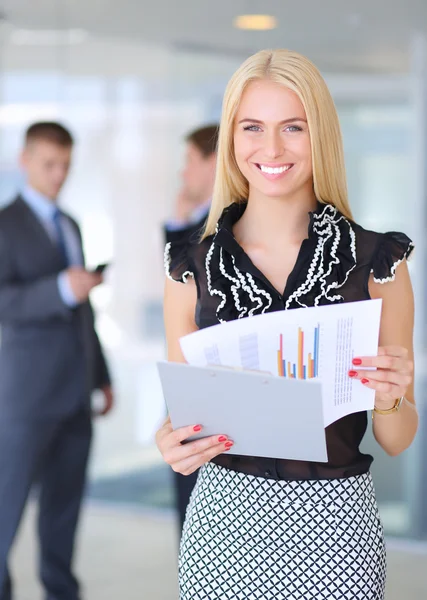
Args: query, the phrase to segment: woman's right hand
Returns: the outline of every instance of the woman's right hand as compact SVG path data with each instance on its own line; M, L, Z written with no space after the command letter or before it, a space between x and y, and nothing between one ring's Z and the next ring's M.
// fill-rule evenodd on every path
M156 432L156 443L165 461L171 466L174 471L188 476L204 464L220 454L228 450L233 446L233 442L224 435L219 435L211 436L183 444L181 443L203 428L199 425L194 425L183 427L173 430L170 418L168 418L162 427Z

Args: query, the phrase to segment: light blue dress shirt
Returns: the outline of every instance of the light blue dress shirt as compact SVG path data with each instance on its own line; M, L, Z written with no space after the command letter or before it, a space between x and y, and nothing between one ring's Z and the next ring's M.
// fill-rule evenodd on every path
M188 220L184 221L181 221L177 219L170 219L166 221L165 225L167 230L172 231L178 231L185 228L189 226L197 223L201 220L208 215L211 203L211 197L209 200L193 210Z
M54 214L57 209L56 204L46 197L28 185L27 184L21 192L21 196L39 220L54 243L58 243L55 225L53 220ZM69 221L63 215L60 222L63 233L69 262L69 266L83 266L83 257L79 238ZM66 272L62 271L58 276L57 282L60 295L64 303L70 307L74 307L79 304L71 288Z

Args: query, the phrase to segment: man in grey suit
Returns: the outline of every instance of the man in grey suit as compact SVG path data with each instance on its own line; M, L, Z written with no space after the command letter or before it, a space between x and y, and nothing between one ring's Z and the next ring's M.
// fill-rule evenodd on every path
M39 573L46 592L46 600L80 600L79 585L72 571L73 546L83 492L92 431L90 399L93 389L102 389L105 397L104 415L111 409L113 401L108 370L94 326L94 318L89 299L89 292L102 282L102 275L85 270L80 231L76 222L58 208L56 200L69 172L73 142L71 134L58 123L35 123L27 131L21 162L27 176L27 183L17 198L0 212L0 313L1 335L0 358L0 600L12 600L12 584L8 569L8 557L32 485L37 482L39 493L38 531L40 548Z

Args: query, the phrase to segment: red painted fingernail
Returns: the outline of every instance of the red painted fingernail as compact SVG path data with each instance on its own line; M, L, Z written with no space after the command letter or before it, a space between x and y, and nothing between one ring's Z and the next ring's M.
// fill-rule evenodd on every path
M362 364L362 360L359 358L355 358L352 360L352 364L355 365L360 365Z
M349 377L351 377L352 378L357 376L357 371L350 370L348 373Z
M229 449L233 446L233 442L230 442L230 441L226 443L225 446L228 450Z
M225 442L227 439L228 438L224 436L220 436L218 439L218 442Z
M361 380L361 383L364 384L365 384L369 383L369 380L364 378L364 379Z
M198 425L194 426L193 430L197 432L200 431L201 431L202 428L201 425Z

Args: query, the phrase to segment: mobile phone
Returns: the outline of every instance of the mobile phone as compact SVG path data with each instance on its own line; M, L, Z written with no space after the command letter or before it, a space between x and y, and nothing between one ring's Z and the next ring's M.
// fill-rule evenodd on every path
M95 273L102 274L106 268L111 264L109 263L101 263L96 266L93 272Z

